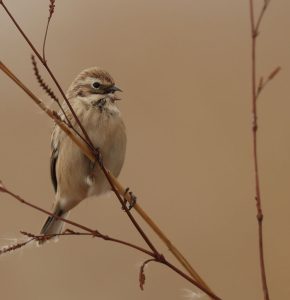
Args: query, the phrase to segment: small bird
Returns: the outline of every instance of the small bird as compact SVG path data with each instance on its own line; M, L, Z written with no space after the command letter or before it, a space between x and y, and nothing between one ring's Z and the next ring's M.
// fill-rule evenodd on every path
M81 123L95 147L99 150L104 164L114 176L118 176L122 168L125 156L126 146L126 132L124 123L116 103L120 98L115 94L122 91L115 84L113 79L109 73L97 67L93 67L82 71L75 79L72 83L67 92L67 97L70 103ZM93 195L98 196L110 190L110 186L98 164L90 161L63 131L56 125L54 128L51 139L51 157L50 164L51 178L55 192L55 201L53 207L53 213L58 216L66 218L70 210L86 198ZM44 235L61 233L63 226L63 222L54 217L50 216L46 221L40 233ZM74 127L81 133L80 129L65 102L63 106L65 113ZM60 113L63 119L64 115Z

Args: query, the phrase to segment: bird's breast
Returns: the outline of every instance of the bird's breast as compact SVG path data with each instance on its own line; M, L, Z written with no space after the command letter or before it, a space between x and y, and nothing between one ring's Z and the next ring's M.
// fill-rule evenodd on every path
M104 157L108 157L108 159L117 159L118 153L121 153L121 157L125 151L126 141L126 133L125 126L122 119L119 111L117 107L113 106L114 107L106 107L101 111L95 107L91 107L86 113L83 124L87 132L95 147L100 149Z

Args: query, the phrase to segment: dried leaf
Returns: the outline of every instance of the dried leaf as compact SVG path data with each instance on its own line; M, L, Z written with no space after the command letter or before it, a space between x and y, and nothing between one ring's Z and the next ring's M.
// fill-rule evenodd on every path
M145 279L147 278L145 278L144 267L145 265L143 264L140 269L139 276L139 285L141 290L144 290Z
M147 260L142 264L142 266L140 267L139 278L139 285L142 291L143 290L144 290L145 281L146 277L145 279L145 274L144 270L148 263L153 262L151 261L155 261L156 263L157 259L156 258L152 258Z

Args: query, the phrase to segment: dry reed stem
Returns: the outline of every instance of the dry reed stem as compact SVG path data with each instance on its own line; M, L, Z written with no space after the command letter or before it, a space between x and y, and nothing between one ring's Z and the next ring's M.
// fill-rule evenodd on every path
M49 14L46 27L45 32L43 43L42 52L42 57L45 63L47 63L46 57L45 54L46 41L47 41L48 30L52 16L54 12L55 6L55 0L50 0L49 9Z
M266 86L278 73L281 69L280 67L276 67L270 74L267 78L265 82L262 76L257 86L256 57L256 44L259 33L260 25L270 2L270 0L264 0L264 3L260 11L256 22L255 20L254 7L254 0L249 0L250 17L251 33L251 53L252 97L252 106L253 124L252 128L253 142L253 151L255 186L255 197L257 213L256 217L258 224L258 241L259 253L260 267L262 286L263 290L264 300L270 300L266 274L264 253L263 234L263 222L264 216L262 208L261 192L260 183L259 171L258 156L258 108L257 101L259 96L262 91Z
M257 117L258 119L257 106L257 99L256 76L256 39L258 35L258 31L255 24L254 15L253 0L250 0L250 13L251 29L252 45L251 49L252 59L252 102L253 124L252 128L253 138L253 155L254 159L255 191L255 196L257 212L258 230L258 238L260 265L261 276L263 289L264 299L269 300L269 295L267 286L265 266L264 258L263 237L263 213L262 209L260 188L259 173L258 161L257 144L257 138L258 124ZM260 24L262 17L261 17L258 24ZM263 12L264 14L265 9L264 7ZM262 14L259 15L262 16Z
M37 206L23 199L23 198L9 190L0 182L0 192L8 194L23 204L33 208L46 214L54 217L63 221L64 222L84 230L88 232L88 233L75 232L69 229L67 229L64 233L56 234L40 235L36 235L22 231L21 233L31 238L31 239L22 243L17 243L4 248L0 251L0 255L20 248L35 240L37 241L51 238L56 236L69 235L90 235L93 237L102 238L103 240L110 241L124 245L135 249L151 256L157 262L165 265L170 268L185 279L200 289L209 296L213 299L217 300L221 300L221 299L205 289L201 285L201 284L177 268L168 261L166 259L164 256L154 252L151 252L143 248L119 239L112 238L107 235L102 235L99 231L91 229L80 224L63 218L53 214L52 213Z
M0 192L8 194L23 204L50 216L52 216L64 222L65 223L86 231L88 233L78 233L78 235L90 235L93 237L102 238L103 240L110 241L125 245L140 251L144 253L153 257L155 257L155 253L149 251L143 248L119 239L113 238L107 235L102 234L98 230L89 228L83 225L73 221L63 218L48 211L38 206L27 201L18 195L17 195L2 185L0 188ZM65 235L62 233L60 234L37 235L32 235L36 237L38 237L44 239L48 239L56 236ZM25 244L24 243L19 247L14 246L16 247L15 249L19 248L24 246ZM73 231L71 230L67 230L72 233ZM158 256L156 256L157 261L158 260Z
M71 106L62 89L46 62L41 56L24 32L3 2L4 1L0 1L0 3L25 40L39 59L49 74L56 85L68 106L84 135L85 136L80 138L91 148L91 154L94 154L94 163L98 155L98 150L94 149L93 145L91 141L79 120ZM171 243L161 231L157 226L157 225L151 222L149 225L159 236L163 242L165 242L168 248L189 273L194 278L199 282L207 289L210 290L206 283L202 279L189 263L181 254ZM153 245L147 237L142 229L135 220L131 214L123 203L120 195L118 191L114 186L113 181L117 181L109 173L97 158L97 160L100 166L111 186L117 197L122 204L128 216L145 241L154 252L157 252ZM142 209L137 206L136 209L146 222L152 221ZM54 10L54 1L51 1L52 9L50 6L50 19L52 15ZM123 197L130 203L131 197L123 193ZM69 136L72 137L71 133ZM84 148L87 150L87 147Z
M83 134L83 138L82 136L83 141L93 148L93 145L88 135L77 116L75 112L72 108L70 103L66 97L66 96L59 83L55 77L53 73L46 62L42 57L28 37L24 32L21 27L17 22L6 6L3 1L0 1L0 6L1 4L7 14L14 24L27 43L40 61L47 71L53 81L57 87L61 94L68 107L76 121Z
M72 129L90 149L94 157L94 163L97 162L108 181L111 187L117 198L123 207L127 215L132 223L136 229L153 252L158 253L157 249L154 246L148 237L133 216L129 210L123 202L123 198L116 189L111 180L107 170L102 163L100 154L98 149L95 148L91 140L75 112L72 107L59 83L51 70L46 62L42 57L28 37L24 32L21 27L5 5L2 0L0 3L14 24L25 40L31 48L42 64L45 67L51 78L54 82L62 96L76 122L80 128L83 134L83 137L73 126ZM70 122L67 118L68 124L70 124ZM54 7L53 5L52 12L53 12Z
M174 255L183 266L193 277L195 279L199 282L206 288L209 290L211 290L199 275L192 267L188 261L167 237L163 232L158 226L142 208L138 203L135 203L134 207L135 209L143 219L151 228L165 244L170 252ZM124 188L118 181L115 177L110 174L113 182L120 194L124 195L125 199L130 203L131 199L126 192Z
M69 129L65 123L61 120L56 112L51 110L44 105L41 100L32 93L2 62L0 62L0 69L8 76L31 97L34 102L54 120L57 124L72 140L91 161L95 162L95 156L92 152L88 145L86 144ZM144 220L159 237L166 245L168 249L176 258L189 273L199 284L203 291L207 291L207 294L214 295L213 293L207 285L180 252L170 241L157 225L147 214L140 206L137 202L134 206L134 208ZM130 203L132 203L131 196L126 192L124 188L112 174L107 170L108 180L110 180L113 185L120 194L123 195L124 199ZM172 265L169 267L176 271L177 269ZM218 299L215 295L212 299Z

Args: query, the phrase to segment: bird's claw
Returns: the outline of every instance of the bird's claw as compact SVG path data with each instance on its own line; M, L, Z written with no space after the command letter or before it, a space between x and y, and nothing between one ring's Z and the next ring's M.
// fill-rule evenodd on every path
M130 210L134 207L137 201L137 197L131 192L129 192L130 198L131 196L131 201L128 208Z
M95 158L97 160L93 163L93 166L95 166L96 162L97 161L102 167L103 165L103 158L99 147L97 147L94 152Z
M124 206L126 206L127 207L129 211L134 207L137 201L137 197L132 193L134 192L131 192L129 187L128 186L125 190L123 197L124 197ZM126 195L129 194L130 196L130 202L126 199ZM129 203L128 208L127 205L128 201ZM122 208L124 210L125 210L123 206Z

